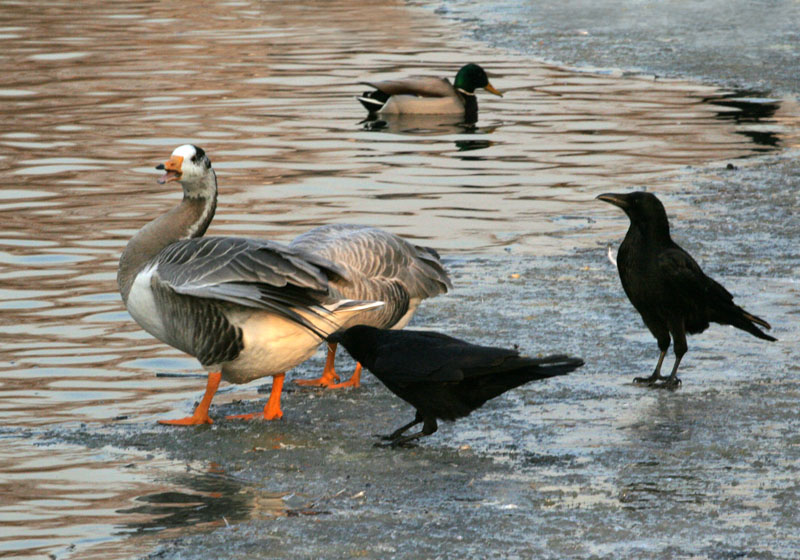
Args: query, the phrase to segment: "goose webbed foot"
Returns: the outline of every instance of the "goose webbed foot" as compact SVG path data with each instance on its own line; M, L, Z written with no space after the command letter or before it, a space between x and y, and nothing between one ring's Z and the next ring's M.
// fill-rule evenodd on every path
M280 399L285 378L285 374L274 375L270 396L267 403L264 408L263 412L237 415L228 415L226 419L251 420L256 420L256 419L268 421L281 419L283 415L280 405Z
M324 368L322 376L316 379L304 380L294 380L295 384L302 386L323 387L330 387L336 384L340 381L340 376L336 373L335 366L335 355L337 347L337 343L328 343L326 362Z
M294 383L301 386L322 387L330 387L337 383L340 379L340 376L333 370L325 370L320 378L310 379L294 380Z
M219 386L222 376L221 372L213 372L208 374L207 387L203 397L191 416L172 420L159 420L159 424L169 425L190 426L208 424L212 424L213 422L208 413L211 402Z
M362 368L361 364L358 362L356 368L350 379L346 381L341 383L328 385L328 389L339 389L351 387L356 388L360 387L360 379Z
M204 415L196 412L191 416L178 419L164 420L159 420L158 423L164 425L187 426L191 426L207 424L212 424L213 420L208 416L207 411Z

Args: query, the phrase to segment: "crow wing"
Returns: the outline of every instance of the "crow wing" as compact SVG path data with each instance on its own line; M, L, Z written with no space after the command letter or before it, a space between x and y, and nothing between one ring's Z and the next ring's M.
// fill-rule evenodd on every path
M723 286L705 274L697 263L686 251L677 246L659 253L657 264L659 272L670 292L679 294L683 298L689 298L695 303L733 303L733 296Z
M379 348L373 367L369 369L382 380L386 379L395 383L442 382L458 382L472 375L478 376L486 373L487 369L500 366L507 358L519 356L517 352L513 350L475 345L446 335L429 331L394 331L383 341L379 341Z

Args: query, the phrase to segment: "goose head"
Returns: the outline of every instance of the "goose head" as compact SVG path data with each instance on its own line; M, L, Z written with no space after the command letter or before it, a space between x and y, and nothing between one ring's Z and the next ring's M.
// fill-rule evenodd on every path
M216 192L216 178L210 160L203 149L192 144L186 144L176 148L166 162L155 167L166 172L158 179L158 183L163 184L174 181L180 182L186 196L195 197L200 196L204 197L211 196Z

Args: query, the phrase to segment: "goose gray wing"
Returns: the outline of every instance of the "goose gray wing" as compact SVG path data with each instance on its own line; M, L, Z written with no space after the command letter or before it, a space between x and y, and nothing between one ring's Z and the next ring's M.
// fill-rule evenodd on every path
M155 261L155 269L151 281L159 288L168 288L178 294L236 304L246 307L271 311L300 324L318 334L319 330L307 319L298 313L297 308L304 309L322 317L329 313L322 305L336 300L331 294L329 280L347 278L346 269L318 255L310 254L272 242L241 238L219 237L204 237L174 242L159 253Z
M333 281L336 290L347 298L385 301L384 307L372 313L378 325L387 328L398 322L408 311L411 300L419 300L445 293L453 286L435 250L411 244L398 236L377 228L354 225L326 225L311 230L293 240L290 247L320 256L337 264L347 271L347 276Z
M381 81L377 82L359 82L365 85L372 87L388 95L414 95L422 97L449 97L455 95L456 91L446 78L424 77L412 77L406 79Z

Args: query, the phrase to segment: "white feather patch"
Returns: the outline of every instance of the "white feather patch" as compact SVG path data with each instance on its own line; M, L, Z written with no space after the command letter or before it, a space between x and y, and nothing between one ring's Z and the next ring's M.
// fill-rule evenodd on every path
M127 309L136 322L148 333L163 341L166 333L161 317L160 311L157 306L151 288L151 279L157 269L157 265L147 267L137 274L130 290L127 302Z
M332 312L342 309L342 311L352 312L371 309L383 306L386 303L382 301L363 301L348 299L344 299L322 306L329 311Z
M190 144L186 144L178 147L172 152L172 156L179 156L184 158L184 160L189 160L197 154L196 150L194 146Z
M617 262L616 255L615 255L611 246L608 247L607 256L609 261L615 266L617 266Z

